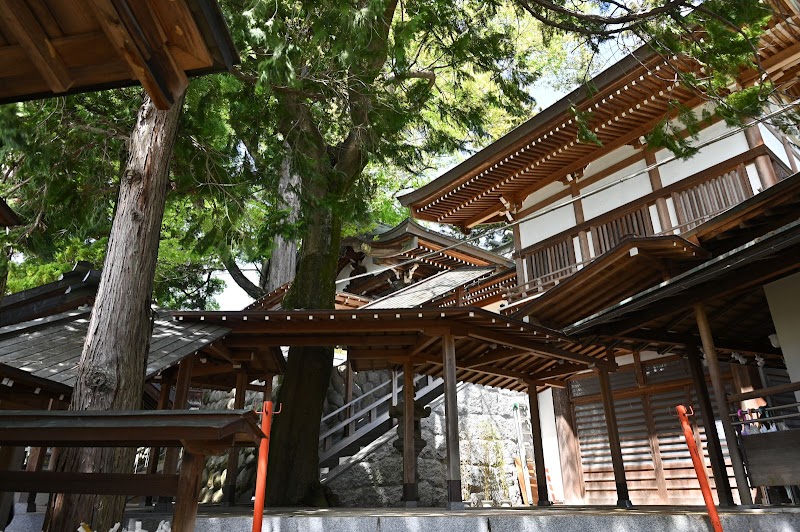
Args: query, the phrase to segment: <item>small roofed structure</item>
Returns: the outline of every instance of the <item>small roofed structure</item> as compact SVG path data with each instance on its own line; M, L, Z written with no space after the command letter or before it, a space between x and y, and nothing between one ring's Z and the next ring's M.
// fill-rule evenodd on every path
M440 272L468 267L477 268L492 268L497 271L512 268L515 263L497 254L462 242L455 238L427 229L413 220L408 219L389 230L374 236L351 237L343 241L344 252L339 261L339 278L359 276L340 288L349 293L374 298L379 298L422 279L426 279Z
M1 197L0 200L0 227L9 227L19 225L22 223L19 217L8 205Z
M190 76L228 70L239 60L223 16L215 0L174 0L170 1L92 0L80 3L28 0L8 0L0 3L0 103L4 103L141 84L159 109L168 109L186 87Z

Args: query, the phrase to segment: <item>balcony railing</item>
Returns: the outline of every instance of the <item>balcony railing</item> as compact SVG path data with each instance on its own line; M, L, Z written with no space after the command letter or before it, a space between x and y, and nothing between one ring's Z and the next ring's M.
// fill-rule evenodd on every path
M757 157L770 153L761 146L673 184L648 194L637 200L560 233L520 251L518 256L522 261L526 281L508 290L506 297L511 302L548 290L620 243L624 238L634 236L641 237L684 233L753 196L753 192L747 173L747 166L753 163ZM663 212L669 212L670 224L665 229L660 222L657 206L660 202ZM780 161L772 160L779 180L790 174ZM581 256L579 250L588 251L588 256Z

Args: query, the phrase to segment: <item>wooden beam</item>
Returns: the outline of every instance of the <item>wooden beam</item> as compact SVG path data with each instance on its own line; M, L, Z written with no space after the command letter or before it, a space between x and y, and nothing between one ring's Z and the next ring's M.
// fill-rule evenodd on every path
M183 456L179 478L178 488L172 524L172 532L193 532L195 528L201 477L205 464L205 456L186 451Z
M95 7L94 14L112 46L128 65L134 78L138 79L153 101L157 108L164 110L169 109L188 85L188 80L183 70L179 68L166 46L166 38L160 25L148 4L144 2L135 3L128 0L90 0Z
M324 334L319 336L311 336L299 334L282 336L264 337L255 337L251 338L238 336L225 341L230 348L256 348L286 346L397 346L415 345L418 340L417 333L408 334L381 335Z
M730 483L718 433L717 432L715 419L700 356L695 345L691 345L687 350L689 367L694 386L698 399L706 435L708 451L713 473L717 493L720 506L731 507L735 505L732 495Z
M225 494L225 502L229 505L234 505L236 501L236 482L238 474L239 452L239 448L233 446L228 453L228 461L226 479L226 484L224 488ZM245 401L246 389L248 382L247 372L239 371L236 376L236 384L234 402L234 409L239 410L244 409Z
M179 365L178 374L175 389L175 395L173 401L173 410L185 409L187 403L193 369L194 357L190 356L183 359ZM174 474L177 469L179 448L170 447L166 450L163 468L163 474ZM171 506L172 501L171 497L160 497L158 506L164 507Z
M473 368L517 358L526 354L530 354L530 351L519 349L500 349L478 357L461 364L460 367L467 369Z
M51 493L121 495L174 495L178 489L178 475L152 475L109 473L84 473L41 471L37 472L21 471L4 471L0 478L0 491Z
M616 485L617 497L617 507L628 508L632 506L628 492L625 468L620 443L619 434L609 376L607 371L600 369L598 373L609 444Z
M470 325L463 330L465 335L474 338L524 350L540 356L568 360L575 362L583 363L589 366L606 367L610 366L606 361L557 347L544 341L534 342L527 340L517 338L510 334L485 328L477 325Z
M537 506L550 506L552 503L549 498L543 448L541 425L539 411L538 393L536 385L528 385L528 391L529 403L533 442L534 461L537 484L538 498Z
M403 427L404 431L403 438L403 498L406 507L416 507L418 502L417 470L414 428L415 421L414 417L415 413L414 366L410 361L404 365L403 384L404 408Z
M710 376L720 418L726 437L730 459L733 467L741 504L746 505L752 504L752 499L746 474L744 470L742 457L737 444L737 437L729 415L730 409L726 398L724 386L716 350L714 346L712 332L703 303L699 303L694 306L697 323Z
M563 363L565 364L557 364L548 369L535 372L532 374L531 378L540 380L566 376L578 372L587 370L586 365Z
M74 84L74 80L69 73L67 68L47 34L27 5L23 0L0 0L0 18L2 18L47 84L54 93L64 93Z
M448 510L460 510L464 508L461 491L460 461L457 396L456 365L455 338L451 333L442 337L442 354L444 370L445 404L445 424L447 463L447 501L446 506Z

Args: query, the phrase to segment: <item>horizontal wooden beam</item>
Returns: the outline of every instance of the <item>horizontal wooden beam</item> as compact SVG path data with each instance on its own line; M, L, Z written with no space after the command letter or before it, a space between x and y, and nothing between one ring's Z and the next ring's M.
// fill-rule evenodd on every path
M178 474L159 474L155 475L108 473L82 473L41 471L37 472L23 471L3 471L0 477L0 492L58 493L143 496L159 495L172 496L177 494L178 482Z
M416 333L412 332L404 335L385 335L327 334L318 336L302 335L293 335L261 337L249 337L235 336L225 341L226 346L233 348L262 348L280 346L376 346L411 346L417 344L418 338Z

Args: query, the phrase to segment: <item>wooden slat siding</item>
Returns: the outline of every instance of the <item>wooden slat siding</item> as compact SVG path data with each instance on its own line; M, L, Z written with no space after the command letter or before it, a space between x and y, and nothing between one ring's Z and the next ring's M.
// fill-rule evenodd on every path
M666 358L643 363L644 387L639 387L633 365L625 366L610 376L618 420L620 438L631 497L633 504L702 504L702 497L680 425L674 414L674 406L689 403L695 406L700 404L688 379L689 372L685 362L679 358ZM597 378L593 376L581 376L570 381L569 391L573 407L585 491L584 502L610 504L616 501L616 493ZM703 447L704 457L713 488L714 483L706 448L705 428L699 410L692 419L694 432ZM730 460L723 436L722 446L726 462L730 467ZM733 477L732 468L728 467L728 476Z
M568 267L577 265L577 261L574 248L571 237L569 239L557 242L528 256L527 260L529 267L530 279L540 278L544 284L559 278L567 276L576 270ZM531 286L530 289L535 291L535 286Z
M699 225L717 213L734 206L751 197L753 193L741 164L736 169L685 190L673 193L672 197L676 207L681 232L685 232Z
M593 237L595 256L602 255L615 246L625 237L630 236L653 236L655 233L648 205L645 205L636 210L622 215L607 222L590 228Z

